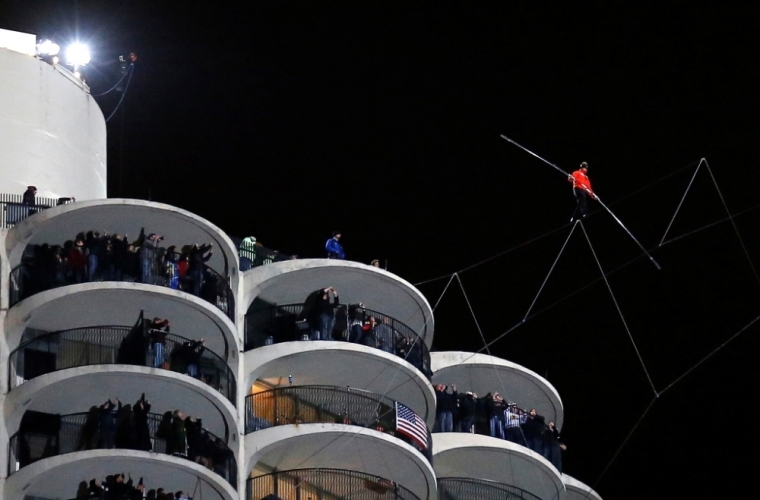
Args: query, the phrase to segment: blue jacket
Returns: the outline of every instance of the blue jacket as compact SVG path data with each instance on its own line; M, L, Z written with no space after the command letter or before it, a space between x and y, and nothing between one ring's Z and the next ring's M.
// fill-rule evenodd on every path
M329 238L326 243L325 248L327 250L327 254L328 258L345 259L345 254L343 249L339 242L333 238Z

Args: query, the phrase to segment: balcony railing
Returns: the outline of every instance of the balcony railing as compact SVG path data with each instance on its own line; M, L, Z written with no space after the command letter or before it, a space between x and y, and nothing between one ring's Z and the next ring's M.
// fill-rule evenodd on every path
M246 271L253 268L277 262L296 259L298 257L285 254L265 247L260 244L234 237L230 237L238 250L240 271Z
M418 369L429 378L432 374L430 367L430 356L428 348L414 330L398 320L379 312L353 306L340 306L336 309L334 327L331 333L325 337L320 331L319 319L304 310L304 304L277 305L251 311L246 316L245 329L245 349L248 350L268 345L292 341L326 339L352 342L379 349L403 358ZM374 318L375 326L371 325L370 318Z
M10 273L9 306L13 305L40 292L64 286L82 283L108 281L144 283L182 290L197 296L214 305L234 321L234 297L227 279L206 265L196 272L178 264L185 258L181 253L165 252L150 256L142 255L140 250L127 245L117 246L105 248L105 253L94 258L74 250L75 255L65 249L39 248L36 255L24 258Z
M0 228L9 228L21 221L36 213L58 205L65 204L72 200L69 198L62 198L58 199L50 198L35 197L34 204L29 204L23 203L23 195L10 194L0 193Z
M340 499L363 500L420 500L417 496L409 490L398 484L389 480L360 472L337 469L294 469L296 470L280 471L247 479L247 500L327 500Z
M357 389L327 386L291 386L264 391L247 396L245 402L245 431L248 433L278 425L317 423L333 423L358 426L373 429L394 436L415 448L432 463L432 444L430 433L423 420L407 408L386 397Z
M233 372L222 358L208 349L203 350L196 366L186 345L189 339L172 334L167 334L162 359L160 353L158 358L144 330L139 324L135 326L97 326L66 330L46 334L23 343L9 355L9 387L13 389L28 380L49 373L70 368L90 365L121 364L162 368L175 372L193 375L220 392L235 405L236 401L236 382Z
M479 479L465 478L437 478L439 500L541 500L540 498L526 491L511 485Z
M194 435L185 437L189 446L185 449L185 441L178 445L178 439L183 440L182 436L172 435L171 412L163 416L159 414L147 414L147 436L142 436L133 422L131 429L122 425L124 421L119 413L113 418L95 408L88 413L80 413L61 416L56 429L45 428L38 431L19 431L10 438L8 474L10 475L24 467L42 459L74 452L98 449L134 449L178 456L201 463L227 480L233 487L237 488L237 467L233 453L223 440L205 429L201 429ZM140 443L131 437L139 434L146 442Z

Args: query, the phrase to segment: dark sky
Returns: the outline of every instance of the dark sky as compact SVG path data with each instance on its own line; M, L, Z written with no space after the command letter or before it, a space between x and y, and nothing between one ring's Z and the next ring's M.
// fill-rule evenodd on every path
M568 171L586 160L596 192L663 266L659 272L607 212L594 213L584 224L603 269L623 268L608 277L610 286L658 393L760 314L760 287L731 223L725 220L724 196L749 256L760 266L758 110L758 7L643 6L639 1L520 6L515 2L418 3L414 2L250 2L238 9L227 3L79 1L76 12L69 1L5 1L0 12L0 27L66 39L76 32L93 47L93 60L86 73L94 94L104 91L119 78L117 56L134 50L139 58L123 107L108 125L109 195L162 201L199 213L235 236L255 235L266 246L302 256L321 256L324 240L338 227L351 260L387 259L390 270L413 283L448 276L419 286L434 304L452 273L533 239L522 247L460 274L486 339L494 339L523 318L568 235L574 200L563 175L499 137L502 133ZM593 486L655 395L581 229L577 227L533 309L534 316L492 346L493 353L548 376L566 405L564 471ZM758 464L751 402L758 393L758 322L659 397L596 487L604 499L666 498L747 497ZM435 350L477 350L484 347L460 290L452 284L437 308ZM706 228L656 249L702 157L710 164L701 166L667 238ZM119 92L98 98L106 116L115 108Z

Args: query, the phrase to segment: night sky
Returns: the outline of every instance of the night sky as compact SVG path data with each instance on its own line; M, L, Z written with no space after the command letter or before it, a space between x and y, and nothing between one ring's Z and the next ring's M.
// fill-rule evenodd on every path
M459 274L486 339L493 340L522 320L571 230L572 190L562 174L499 137L502 133L569 172L586 160L595 191L663 267L659 272L618 224L597 205L584 225L600 263L609 274L609 283L656 390L652 388L580 226L575 230L527 321L490 347L492 353L545 375L561 394L565 408L565 472L594 487L604 499L746 497L758 465L752 400L758 395L758 322L660 395L599 482L600 476L656 395L760 315L760 283L747 258L760 268L760 183L758 43L760 7L645 7L639 2L523 6L513 2L251 2L237 9L224 2L3 1L0 9L0 27L69 41L76 33L93 48L93 61L85 73L94 94L107 90L120 76L117 56L134 51L139 57L122 107L108 124L109 196L148 199L175 205L206 217L233 236L255 235L264 246L304 257L319 257L331 230L340 229L349 259L368 262L376 257L402 278L418 285L434 305L453 273L490 259ZM452 282L436 310L435 350L477 351L484 346L457 281ZM688 235L657 248L701 159L705 158L665 239ZM115 108L121 92L97 98L107 116ZM733 214L747 257L720 197Z

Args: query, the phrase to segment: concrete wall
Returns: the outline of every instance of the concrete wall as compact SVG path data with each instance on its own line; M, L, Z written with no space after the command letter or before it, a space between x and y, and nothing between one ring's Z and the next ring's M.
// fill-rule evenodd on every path
M87 91L52 66L36 58L6 49L0 48L0 192L22 194L30 184L38 188L38 196L55 198L75 196L78 200L106 198L106 127L103 114L98 105Z

